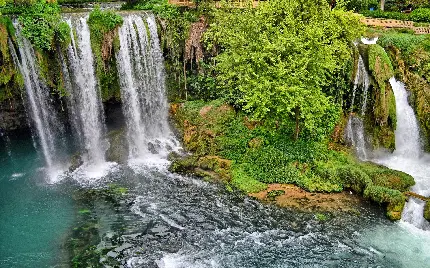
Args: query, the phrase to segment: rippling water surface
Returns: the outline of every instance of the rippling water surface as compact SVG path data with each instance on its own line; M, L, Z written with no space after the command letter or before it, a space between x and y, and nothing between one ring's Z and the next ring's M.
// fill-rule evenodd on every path
M316 221L314 214L302 213L263 204L238 194L227 192L223 186L198 179L171 174L166 169L166 162L151 159L150 164L141 163L130 168L124 165L117 165L109 175L93 184L87 182L82 186L69 177L54 185L45 184L39 158L32 148L31 141L12 143L12 159L5 150L1 152L0 199L0 267L50 267L60 264L66 268L64 242L74 225L76 208L70 194L81 187L94 188L113 183L124 185L130 189L128 195L119 207L113 208L101 202L94 207L98 220L100 242L97 247L105 252L102 261L114 259L125 267L312 267L430 267L430 240L425 232L419 233L401 225L406 223L392 223L385 218L383 210L370 204L364 204L357 215L345 214L333 215L325 222Z

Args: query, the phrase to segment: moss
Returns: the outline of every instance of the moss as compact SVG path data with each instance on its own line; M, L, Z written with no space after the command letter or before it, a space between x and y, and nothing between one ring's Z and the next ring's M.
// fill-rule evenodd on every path
M427 201L424 209L424 218L429 221L430 221L430 201Z
M315 219L321 222L323 222L329 220L330 216L329 218L329 215L321 213L318 213L314 215Z
M270 199L268 200L273 200L278 196L284 195L285 193L285 191L283 190L272 190L267 193L266 198Z
M9 18L0 16L0 102L4 101L8 99L13 99L19 97L21 90L23 82L22 76L17 70L14 64L9 48L9 39L14 41L14 29L11 21Z
M383 204L388 204L387 209L387 216L392 220L400 220L402 211L405 204L405 197L400 191L372 184L371 184L366 187L364 193L364 197L369 198L374 201Z
M412 103L415 109L417 116L419 122L424 135L427 147L428 152L430 149L430 85L421 77L413 73L407 72L407 80L406 84L408 88L412 93Z
M61 65L57 52L53 51L46 51L36 48L35 53L38 63L41 78L42 78L45 83L50 89L52 94L56 95L60 98L64 97L68 94L65 89Z
M381 46L377 45L370 45L368 49L369 68L378 85L381 95L385 95L385 87L386 83L394 74L393 67L389 57L385 51Z
M183 137L185 147L195 154L184 159L174 160L171 167L171 171L183 173L191 173L205 177L211 175L208 171L214 171L218 178L223 177L223 172L230 175L230 181L231 185L247 193L260 192L272 183L294 184L310 192L338 192L346 189L350 189L378 203L389 206L390 212L390 218L395 219L396 210L403 205L399 200L414 182L412 177L404 173L376 165L357 162L351 155L329 149L329 145L324 142L298 141L289 140L288 130L276 129L266 130L264 122L250 123L244 115L236 112L230 107L218 100L207 103L200 101L195 101L172 105L171 112ZM225 169L220 169L220 159L231 165L224 164Z
M91 46L95 56L96 66L96 72L100 85L102 99L103 101L114 100L120 100L120 88L118 75L118 71L116 65L116 60L114 56L115 52L118 48L119 39L118 38L118 28L122 25L123 21L122 17L110 11L102 11L98 8L95 8L90 14L88 21L91 37Z

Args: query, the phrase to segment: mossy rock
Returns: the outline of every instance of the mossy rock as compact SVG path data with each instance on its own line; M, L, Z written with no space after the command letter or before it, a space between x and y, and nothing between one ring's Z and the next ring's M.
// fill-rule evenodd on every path
M427 201L425 206L424 209L424 218L429 221L430 221L430 201Z
M421 77L415 74L407 72L407 80L406 84L408 89L412 92L411 99L413 105L415 109L418 120L422 129L426 147L427 147L427 151L430 151L430 85Z
M229 160L223 159L217 156L205 156L201 157L195 156L189 156L183 157L176 154L172 154L168 157L172 162L169 168L169 171L182 174L195 175L200 177L209 178L215 180L221 180L227 182L231 181L231 161Z
M126 131L124 128L119 130L110 131L107 136L110 146L106 153L107 159L109 161L120 163L124 163L127 161L128 157L128 145L126 137Z

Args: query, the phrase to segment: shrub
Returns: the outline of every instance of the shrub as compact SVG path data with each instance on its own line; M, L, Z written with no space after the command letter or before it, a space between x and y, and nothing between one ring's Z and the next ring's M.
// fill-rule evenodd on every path
M376 11L365 11L361 12L364 16L368 17L379 18L391 19L398 20L409 20L411 19L409 15L404 13L396 12L390 12L378 10L374 10Z
M430 8L419 8L414 10L413 10L410 15L410 20L418 22L430 22Z
M415 51L417 47L421 45L426 38L426 36L424 35L417 35L402 33L388 33L381 35L378 40L378 44L382 45L381 46L386 48L390 46L393 46L397 48L403 53L407 55Z
M243 191L247 193L253 193L262 191L266 189L267 189L267 185L257 180L252 176L248 175L251 174L247 172L243 169L243 165L234 165L232 168L232 179L231 181L232 185Z

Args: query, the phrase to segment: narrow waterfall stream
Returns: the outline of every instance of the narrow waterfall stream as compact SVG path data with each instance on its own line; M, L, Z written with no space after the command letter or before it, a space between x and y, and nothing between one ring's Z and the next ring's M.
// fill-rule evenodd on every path
M72 87L67 90L70 92L70 98L72 114L72 123L78 135L84 150L84 161L87 165L94 166L98 168L106 162L105 157L105 153L108 145L105 137L106 133L106 128L104 124L104 114L97 80L95 74L93 53L91 49L90 34L89 28L87 24L87 17L81 17L72 23L72 18L67 21L72 30L70 34L72 42L68 48L69 70L63 67L69 75L66 84Z
M43 154L50 180L55 181L57 176L65 169L64 165L65 159L60 157L64 151L64 147L61 139L64 134L64 129L57 117L57 113L54 108L52 99L46 86L40 77L39 68L34 51L29 41L21 34L21 27L18 23L14 23L17 37L20 41L19 52L21 56L19 60L13 44L9 41L9 45L15 64L19 69L24 79L24 84L27 95L29 109L32 121L34 125L40 146Z
M347 139L355 150L356 154L359 159L364 161L368 159L368 155L367 144L364 127L363 119L357 116L352 113L352 109L354 109L354 105L356 97L357 90L362 88L363 92L363 98L361 108L361 116L364 116L366 110L367 102L367 97L368 91L370 84L370 80L369 75L366 69L363 59L360 54L358 61L357 72L354 80L354 84L351 103L351 112L349 116L346 128L346 132L345 134Z
M155 19L152 15L146 17L146 23L140 15L128 15L124 17L124 23L119 32L121 48L118 53L117 58L117 64L121 79L120 79L123 109L127 125L127 138L129 146L129 157L134 160L150 158L149 154L157 154L165 157L176 143L170 130L167 121L168 114L167 101L165 94L165 85L164 64L162 55L160 50Z

